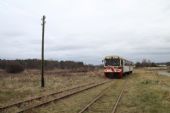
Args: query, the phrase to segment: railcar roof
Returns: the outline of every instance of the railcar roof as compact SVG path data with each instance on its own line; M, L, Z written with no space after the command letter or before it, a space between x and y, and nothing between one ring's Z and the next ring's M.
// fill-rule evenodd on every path
M124 58L117 55L113 55L111 56L107 56L103 59L113 59L115 58L122 59L127 61L129 61ZM131 62L130 60L129 62Z
M112 59L114 58L125 59L121 57L116 55L112 55L114 56L106 56L105 59Z

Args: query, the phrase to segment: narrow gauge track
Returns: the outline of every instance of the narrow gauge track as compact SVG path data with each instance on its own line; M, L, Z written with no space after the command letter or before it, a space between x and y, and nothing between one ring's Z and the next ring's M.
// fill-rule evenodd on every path
M95 102L99 100L99 98L100 100L102 96L103 97L108 88L109 90L110 86L109 86L107 87L103 90L89 103L79 112L77 113L82 113L86 112L89 108L90 107L94 104L95 104ZM127 81L126 79L123 85L123 87L120 92L117 98L116 97L116 101L114 105L111 113L116 113L116 108L117 110L118 105L123 94L125 88L126 88Z
M70 89L69 89L62 91L54 93L52 93L48 95L43 96L28 100L22 102L18 102L18 103L7 106L4 107L0 109L0 111L4 111L9 108L17 106L16 107L20 109L15 113L21 113L37 108L42 106L47 105L52 102L62 99L63 99L70 96L86 90L99 86L106 83L110 82L110 80L108 80L103 82L97 83L92 83L80 86ZM31 103L33 101L35 101L33 100L38 101L36 100L40 101L38 103L36 102L34 104L33 103L28 106L27 104L26 106L23 104L27 103ZM50 99L42 100L46 98L48 98Z

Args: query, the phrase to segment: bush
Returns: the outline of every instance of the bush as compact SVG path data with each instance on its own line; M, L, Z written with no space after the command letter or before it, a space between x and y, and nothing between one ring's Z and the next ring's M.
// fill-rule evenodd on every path
M11 73L19 73L23 71L24 71L24 67L20 64L16 62L9 62L8 64L7 62L6 68L6 72Z
M167 69L170 74L170 66L168 66Z

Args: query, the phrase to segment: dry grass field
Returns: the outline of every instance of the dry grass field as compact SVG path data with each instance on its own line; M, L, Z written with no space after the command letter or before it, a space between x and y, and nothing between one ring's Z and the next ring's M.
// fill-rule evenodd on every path
M35 70L29 70L19 74L15 74L11 75L1 71L0 78L1 79L0 84L0 105L2 106L16 101L21 100L27 99L38 95L42 95L50 92L57 91L82 84L85 84L94 82L98 82L106 80L103 74L102 70L93 72L81 73L62 73L61 70L56 70L50 71L45 73L46 83L46 87L43 89L40 88L40 75L39 71ZM151 70L141 69L136 69L132 75L128 76L128 81L126 87L127 87L119 104L117 111L117 113L170 113L170 77L166 76L158 75L155 71ZM79 111L97 95L102 90L110 85L111 87L102 99L96 104L87 111L87 113L110 113L111 109L114 104L115 99L116 95L120 92L120 87L125 79L114 79L111 83L100 86L77 94L65 99L49 104L49 105L32 111L32 113L76 113ZM107 111L104 109L107 108Z
M104 74L101 72L85 72L73 73L65 72L64 70L60 70L56 69L57 70L47 71L45 73L45 88L41 88L40 85L40 71L38 70L27 70L22 73L16 74L9 74L4 71L1 70L0 73L0 106L2 106L17 102L18 101L20 101L42 95L47 94L51 92L56 92L62 90L80 85L86 84L94 82L105 81L103 80L107 79L102 76Z

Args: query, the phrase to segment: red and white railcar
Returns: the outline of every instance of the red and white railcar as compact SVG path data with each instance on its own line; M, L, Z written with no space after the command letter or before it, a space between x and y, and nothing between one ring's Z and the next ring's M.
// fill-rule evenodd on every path
M118 78L122 78L123 76L124 75L129 74L133 72L133 66L134 68L133 63L133 62L127 60L121 57L117 56L106 56L103 61L104 63L104 73L106 77L110 77L111 78L115 77Z

